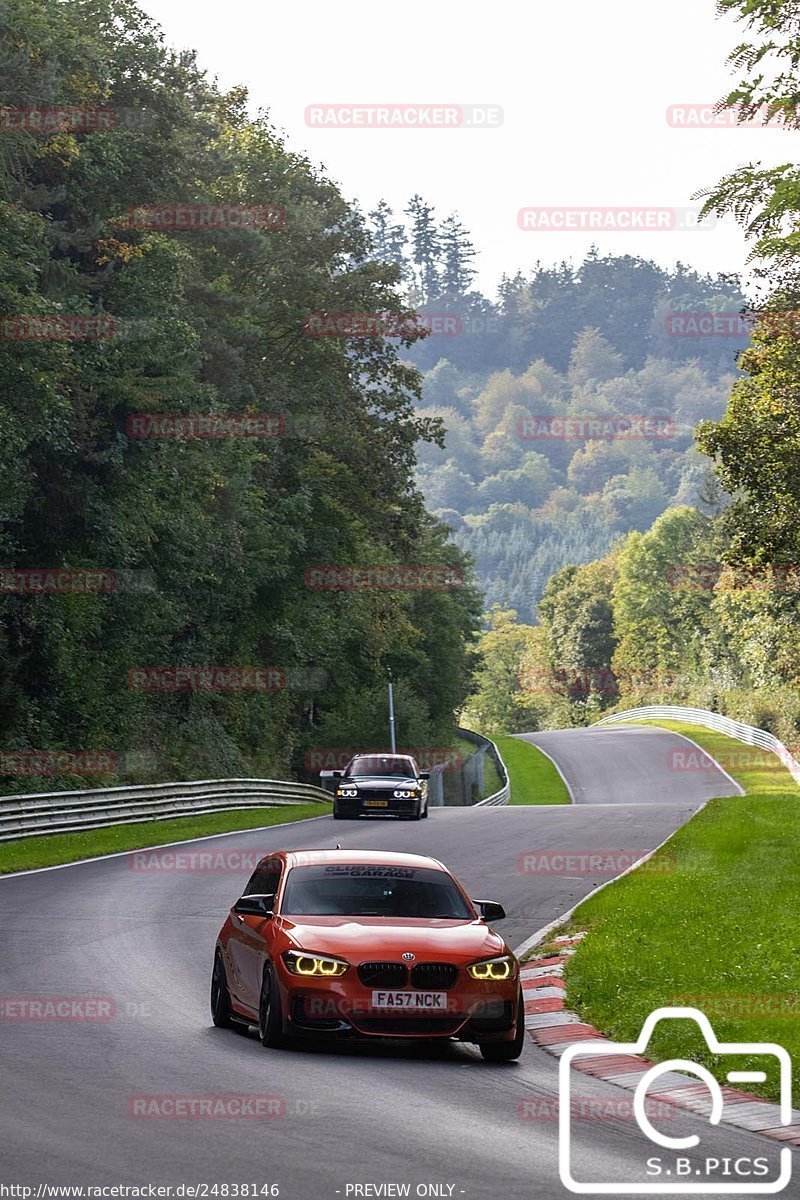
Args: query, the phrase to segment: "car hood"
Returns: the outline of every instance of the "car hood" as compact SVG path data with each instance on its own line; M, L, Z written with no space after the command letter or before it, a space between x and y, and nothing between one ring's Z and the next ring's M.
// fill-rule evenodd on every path
M356 962L371 959L397 959L405 952L413 952L419 960L466 962L508 952L502 937L478 920L466 921L462 920L398 919L363 917L308 916L294 919L278 917L288 937L301 949L342 956Z
M391 791L398 789L408 789L417 785L417 781L414 777L388 776L360 776L340 781L340 786L350 786L372 790L381 790Z

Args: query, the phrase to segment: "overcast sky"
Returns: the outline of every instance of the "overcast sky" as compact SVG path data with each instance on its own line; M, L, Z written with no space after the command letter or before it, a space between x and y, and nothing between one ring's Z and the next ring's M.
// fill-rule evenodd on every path
M292 149L306 154L367 211L382 196L398 211L417 190L443 215L455 210L472 233L479 254L480 284L493 295L500 274L566 258L580 259L593 240L606 252L641 254L669 266L678 259L701 270L744 272L747 248L741 232L728 220L703 231L561 232L519 229L518 210L533 207L692 207L692 194L743 162L760 159L771 165L797 156L799 134L775 129L679 129L667 123L668 106L713 104L732 84L726 57L743 32L730 18L716 17L713 0L671 0L668 5L639 0L596 0L453 2L413 5L315 0L283 4L244 0L225 5L215 0L144 0L143 7L164 27L169 44L196 48L201 63L225 87L241 82L248 86L253 110L266 107ZM499 105L503 124L489 128L314 128L305 119L308 105Z

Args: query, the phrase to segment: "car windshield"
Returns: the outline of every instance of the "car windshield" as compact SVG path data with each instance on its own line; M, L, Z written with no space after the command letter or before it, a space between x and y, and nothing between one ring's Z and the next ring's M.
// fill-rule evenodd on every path
M351 776L393 776L412 777L416 775L411 759L399 756L385 755L360 755L353 759L346 770L346 775Z
M288 874L281 910L283 914L293 916L311 915L372 916L393 918L474 919L474 914L452 879L445 871L427 868L399 867L376 864L343 864L293 867Z

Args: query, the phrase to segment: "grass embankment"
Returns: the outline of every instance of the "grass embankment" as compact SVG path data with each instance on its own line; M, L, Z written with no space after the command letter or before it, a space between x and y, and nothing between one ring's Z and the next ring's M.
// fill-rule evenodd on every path
M329 806L322 802L261 809L249 809L107 827L102 829L24 838L0 844L0 874L77 861L102 855L233 831L276 825L330 813Z
M536 805L567 804L571 802L567 788L553 763L538 747L508 735L501 735L493 737L508 771L511 784L511 805Z
M567 929L590 931L567 967L568 1006L616 1041L635 1041L647 1016L659 1006L684 1005L705 1011L720 1041L777 1042L800 1061L800 876L797 847L800 843L800 790L778 758L715 733L685 724L657 722L698 742L746 789L746 796L715 799L673 836L648 869L647 865L580 905ZM653 1059L686 1058L706 1064L722 1083L728 1069L764 1069L763 1060L729 1062L708 1054L693 1022L659 1022L647 1055ZM747 1085L747 1089L775 1100L778 1096L776 1072L770 1067L768 1083Z

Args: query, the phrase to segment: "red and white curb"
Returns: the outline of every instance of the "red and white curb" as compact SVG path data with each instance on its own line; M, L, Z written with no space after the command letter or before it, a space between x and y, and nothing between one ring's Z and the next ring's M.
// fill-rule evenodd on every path
M522 964L520 969L526 1028L533 1039L541 1048L558 1058L570 1045L584 1041L611 1042L603 1034L566 1007L566 991L563 976L565 964L585 934L581 933L571 937L560 937L552 940L559 950L555 955ZM746 1130L760 1133L779 1141L800 1146L800 1111L793 1109L791 1125L781 1124L779 1106L732 1087L722 1086L723 1122ZM633 1091L653 1063L638 1055L605 1055L576 1058L572 1068ZM675 1072L665 1072L658 1081L659 1087L648 1090L648 1097L704 1115L711 1113L711 1099L707 1087L692 1077Z

